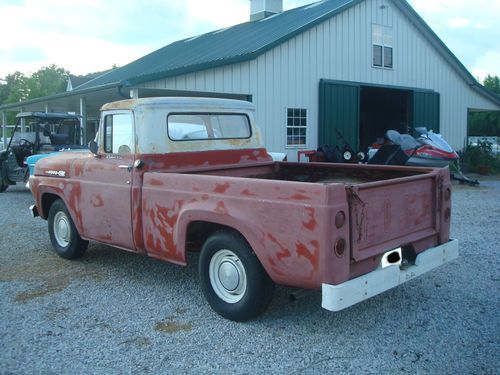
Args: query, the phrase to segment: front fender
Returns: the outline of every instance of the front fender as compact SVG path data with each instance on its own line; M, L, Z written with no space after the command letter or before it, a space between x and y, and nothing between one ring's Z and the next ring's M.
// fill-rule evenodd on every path
M42 177L36 176L30 180L30 188L35 199L35 201L38 211L40 217L44 219L48 219L48 207L43 204L45 198L48 194L55 196L63 201L68 210L79 233L83 233L83 226L81 218L81 214L78 210L78 206L76 203L75 189L80 190L79 184L73 183L66 179L50 177Z

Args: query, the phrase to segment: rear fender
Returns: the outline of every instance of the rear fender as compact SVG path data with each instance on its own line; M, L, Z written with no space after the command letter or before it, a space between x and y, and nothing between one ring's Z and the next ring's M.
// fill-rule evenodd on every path
M250 228L246 223L248 221L248 217L244 220L236 217L223 214L215 213L211 211L199 209L186 209L179 214L177 225L178 230L174 232L174 241L181 252L182 259L180 259L182 263L186 264L186 247L187 229L190 223L198 221L221 225L232 229L240 233L246 239L269 276L274 280L272 270L265 260L264 252L264 248L258 234L255 230ZM262 232L261 236L265 235Z

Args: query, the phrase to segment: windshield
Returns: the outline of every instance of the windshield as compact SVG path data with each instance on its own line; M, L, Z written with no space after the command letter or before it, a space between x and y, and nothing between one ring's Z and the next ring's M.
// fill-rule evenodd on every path
M76 119L61 119L57 118L53 119L47 118L28 117L24 119L24 125L21 120L19 125L16 129L12 137L12 145L18 145L28 143L38 146L59 146L80 145L80 122Z

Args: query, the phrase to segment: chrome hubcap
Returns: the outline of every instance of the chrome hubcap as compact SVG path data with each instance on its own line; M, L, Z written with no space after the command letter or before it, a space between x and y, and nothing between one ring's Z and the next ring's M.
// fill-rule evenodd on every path
M67 215L64 212L60 211L55 214L53 227L54 231L54 235L57 242L61 247L66 247L69 245L71 238L71 229L69 219Z
M219 298L228 303L235 303L241 300L245 294L247 282L246 273L245 269L239 258L230 250L223 249L214 254L210 262L209 269L209 275L211 284L213 289Z

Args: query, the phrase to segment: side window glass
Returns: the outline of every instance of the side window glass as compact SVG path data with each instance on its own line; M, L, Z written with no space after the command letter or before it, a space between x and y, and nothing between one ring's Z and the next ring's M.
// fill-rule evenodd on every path
M132 117L130 114L114 114L105 116L104 123L104 150L106 153L121 154L129 154L134 152L134 137Z

